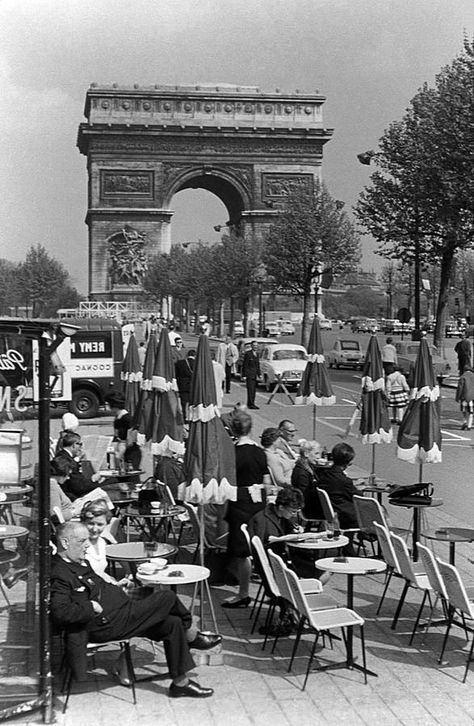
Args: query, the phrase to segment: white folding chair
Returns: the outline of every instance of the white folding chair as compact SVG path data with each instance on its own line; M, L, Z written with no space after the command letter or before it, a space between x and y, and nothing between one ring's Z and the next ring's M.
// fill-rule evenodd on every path
M427 547L418 542L417 548L421 563L424 568L432 589L436 596L435 600L432 607L428 621L425 627L425 634L431 626L434 612L439 600L442 606L444 618L448 619L448 598L445 585L435 557L432 551ZM422 642L425 642L423 636Z
M445 650L450 630L456 611L461 614L464 624L466 616L469 620L474 620L474 602L470 599L460 575L456 567L442 561L437 558L439 569L444 582L447 594L449 607L448 621L441 652L438 662L441 664ZM470 664L473 658L474 642L474 635L473 638L466 663L463 681L465 684Z
M380 611L391 580L392 576L401 577L398 561L391 541L389 531L383 526L374 521L374 525L377 535L383 559L387 566L385 585L376 613L377 616Z
M312 610L309 606L307 599L301 588L297 575L291 570L287 569L285 573L295 601L297 610L301 617L301 625L298 631L290 662L289 669L291 669L294 658L301 636L305 621L315 633L315 639L311 650L302 691L305 689L320 633L337 628L341 628L347 650L347 636L344 632L344 628L359 626L360 630L363 662L364 680L367 684L366 661L364 634L364 620L354 611L345 607L321 610ZM347 653L348 659L344 665L349 668L353 665L349 661L349 653ZM331 666L323 666L320 670Z
M394 617L391 628L395 629L408 591L410 587L423 591L423 597L417 615L410 640L410 644L412 643L421 615L427 596L432 608L431 596L432 588L430 584L428 576L425 572L415 571L415 565L422 566L422 563L414 563L409 554L407 546L403 539L390 531L390 538L399 566L399 574L404 578L405 584Z
M317 487L316 489L320 502L323 513L328 526L330 526L334 520L335 515L335 511L329 496L327 492L321 488ZM341 532L346 533L355 533L359 531L358 527L354 528L341 528Z
M300 585L306 597L309 606L311 610L331 609L339 607L339 603L331 596L323 592L323 587L320 581L316 579L299 579ZM268 556L282 600L288 606L294 611L298 613L297 604L292 591L289 585L286 572L289 568L280 556L268 549ZM277 630L272 648L273 652L281 632Z
M263 604L266 596L268 603L268 609L264 625L265 631L265 638L261 649L265 648L275 612L277 606L281 605L281 594L275 579L264 547L260 537L255 535L251 539L251 543L254 565L262 580L262 585L263 593L254 620L251 633L254 632L260 613Z

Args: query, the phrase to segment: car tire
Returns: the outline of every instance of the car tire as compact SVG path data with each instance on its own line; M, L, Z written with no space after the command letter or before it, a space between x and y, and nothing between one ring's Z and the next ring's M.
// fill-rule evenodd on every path
M96 417L99 411L100 403L98 396L94 392L87 389L79 389L73 392L71 402L68 409L79 419L87 419Z

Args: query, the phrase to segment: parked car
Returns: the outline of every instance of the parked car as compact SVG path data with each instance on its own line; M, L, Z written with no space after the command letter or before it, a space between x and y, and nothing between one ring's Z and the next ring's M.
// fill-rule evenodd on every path
M281 335L294 335L295 333L295 329L294 325L291 320L279 320L278 323L279 331Z
M319 325L321 330L332 330L332 321L329 319L319 314L317 314L317 316L319 320Z
M240 335L244 335L244 329L243 322L241 321L234 321L233 328L233 336L236 337Z
M244 337L233 340L239 351L239 358L236 364L237 377L241 377L241 371L244 354L247 350L250 350L250 345L252 341L256 341L258 345L258 353L261 355L263 348L279 344L279 340L275 339L263 337Z
M466 328L466 323L464 319L460 319L458 320L454 319L446 320L445 329L445 337L451 338L452 337L462 337L463 334Z
M306 367L307 356L307 352L304 346L293 344L278 344L276 345L266 345L263 347L260 359L260 365L262 376L262 381L267 391L271 390L276 381L280 376L287 387L297 388L301 380L304 371Z
M365 357L360 341L355 339L337 338L332 349L326 355L326 359L329 367L334 367L338 368L342 366L362 369Z
M419 342L411 341L401 341L395 343L397 354L398 364L407 378L409 385L413 385L413 379L415 363L418 352ZM437 380L441 384L444 379L450 375L451 367L447 361L439 355L438 350L436 346L428 344L431 353L434 372Z
M280 328L277 322L273 321L268 321L265 325L265 332L266 330L268 336L273 337L277 337L280 333Z

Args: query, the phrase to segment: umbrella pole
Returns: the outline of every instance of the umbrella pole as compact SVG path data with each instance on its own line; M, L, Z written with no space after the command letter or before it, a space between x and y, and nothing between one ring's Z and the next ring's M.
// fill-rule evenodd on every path
M420 459L419 464L419 482L420 484L423 480L423 463Z
M314 403L313 408L313 433L312 437L314 441L316 438L316 406Z
M373 486L375 483L375 449L376 445L374 442L372 445L371 470L371 472L369 478L369 484Z

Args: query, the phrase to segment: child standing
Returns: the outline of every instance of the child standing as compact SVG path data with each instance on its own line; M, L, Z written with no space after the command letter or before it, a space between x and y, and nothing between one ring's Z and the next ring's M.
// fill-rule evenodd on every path
M386 389L388 400L388 405L391 410L391 419L392 423L401 423L408 401L408 397L409 387L405 377L397 365L394 371L387 376L386 381Z
M461 410L463 414L464 421L461 427L462 430L471 430L473 424L474 402L474 372L472 368L468 366L465 366L462 374L459 379L456 394L456 401L460 402Z

